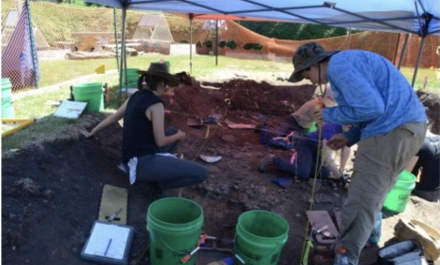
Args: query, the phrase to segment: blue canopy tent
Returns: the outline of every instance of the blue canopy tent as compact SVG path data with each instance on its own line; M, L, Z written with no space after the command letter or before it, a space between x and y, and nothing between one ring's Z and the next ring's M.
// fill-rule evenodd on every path
M330 2L324 2L320 0L225 0L221 1L211 0L88 0L88 2L122 9L123 26L122 35L122 48L120 72L127 68L126 63L125 40L126 10L155 10L182 14L191 19L227 19L238 20L245 19L273 21L280 21L296 23L308 23L369 30L403 33L407 34L402 54L404 53L409 34L416 34L422 38L412 82L412 87L414 85L425 39L428 35L440 33L440 22L439 18L440 4L438 0L371 0L362 2L350 0L334 0ZM122 86L122 74L119 81Z

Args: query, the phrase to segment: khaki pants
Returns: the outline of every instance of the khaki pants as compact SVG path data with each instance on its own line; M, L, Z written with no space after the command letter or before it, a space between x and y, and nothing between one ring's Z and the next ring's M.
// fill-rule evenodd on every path
M348 197L342 208L342 219L340 231L340 237L336 247L343 247L347 249L347 257L351 265L357 265L361 251L367 242L373 228L376 217L382 206L387 194L393 187L397 180L398 174L404 169L406 164L419 150L423 142L426 132L426 124L416 123L406 123L394 129L387 134L373 137L363 140L358 143L358 148L354 164L354 170L351 183L348 192Z

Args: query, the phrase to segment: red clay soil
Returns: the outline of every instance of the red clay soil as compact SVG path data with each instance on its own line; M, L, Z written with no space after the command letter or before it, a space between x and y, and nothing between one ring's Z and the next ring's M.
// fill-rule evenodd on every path
M130 264L148 264L148 236L145 226L146 209L152 202L144 186L138 182L130 186L126 175L116 167L120 160L122 129L117 123L100 133L97 139L85 139L73 140L33 146L20 152L12 159L2 159L2 264L70 264L90 264L80 260L80 254L92 224L97 220L103 185L108 184L129 189L128 224L134 226L137 230L130 254ZM289 152L272 149L259 143L259 134L251 130L230 130L227 126L209 125L209 138L205 139L207 127L197 129L186 127L187 118L196 115L202 118L217 112L233 122L259 125L266 121L275 127L281 118L292 111L282 104L300 106L312 97L314 90L312 86L278 86L246 80L233 80L227 83L208 84L221 88L217 90L206 90L198 86L177 88L173 97L166 100L165 105L172 112L166 116L166 125L174 125L186 132L187 136L179 149L187 159L205 163L196 158L201 154L222 156L222 160L215 164L205 164L209 171L209 179L200 185L183 189L183 196L199 203L204 211L203 231L212 236L233 239L238 216L246 210L259 209L272 211L284 217L290 225L289 238L281 256L279 264L299 264L306 223L305 211L309 208L311 191L309 186L298 182L287 189L282 189L270 182L271 178L284 176L272 173L262 174L256 171L258 161L268 153L275 153L289 158ZM332 210L341 206L346 192L327 185L318 185L314 206L316 210ZM97 122L105 117L101 115L92 118ZM230 99L230 107L225 103L225 99ZM263 115L265 120L257 119Z

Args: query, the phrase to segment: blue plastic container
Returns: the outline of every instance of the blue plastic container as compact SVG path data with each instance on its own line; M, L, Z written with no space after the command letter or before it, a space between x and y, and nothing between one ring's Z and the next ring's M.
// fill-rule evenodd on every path
M381 235L381 230L382 216L382 212L380 211L377 215L375 223L373 229L369 238L369 242L373 243L377 243L380 241Z

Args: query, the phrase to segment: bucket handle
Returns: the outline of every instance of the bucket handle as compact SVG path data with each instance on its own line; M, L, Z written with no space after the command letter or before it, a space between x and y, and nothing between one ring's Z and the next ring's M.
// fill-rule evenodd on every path
M185 255L189 253L191 252L186 252L178 251L169 246L162 237L159 232L156 232L158 236L164 245L170 250L180 255Z
M246 264L246 261L238 255L236 250L237 234L235 234L234 237L234 250L235 256L242 264ZM273 256L278 250L277 248L276 250L269 255L264 259L259 261L259 262L264 261Z

